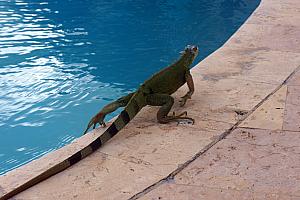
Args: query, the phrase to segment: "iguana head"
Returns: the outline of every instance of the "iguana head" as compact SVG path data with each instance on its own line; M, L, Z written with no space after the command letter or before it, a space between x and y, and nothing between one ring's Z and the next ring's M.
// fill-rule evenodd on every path
M185 49L185 53L188 54L190 54L195 57L198 55L198 51L199 51L197 46L193 45L187 45Z
M192 63L193 61L198 54L199 49L198 48L197 46L193 45L187 45L184 51L182 52L180 53L182 53L182 57L181 57L187 65L193 64Z

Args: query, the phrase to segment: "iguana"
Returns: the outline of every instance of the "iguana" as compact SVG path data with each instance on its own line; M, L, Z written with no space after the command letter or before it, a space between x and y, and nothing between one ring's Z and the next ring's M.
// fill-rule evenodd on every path
M57 164L23 184L17 187L0 198L0 200L4 200L9 198L46 179L51 176L60 172L73 165L90 154L95 151L120 131L125 125L129 123L141 109L147 105L154 106L161 106L157 114L157 119L159 123L167 123L172 121L185 120L190 120L194 122L193 118L186 117L186 111L176 116L174 112L173 115L168 115L174 103L174 99L171 95L187 82L189 90L182 98L181 96L180 106L184 106L187 100L190 99L194 91L194 84L189 68L198 53L198 47L188 45L182 53L181 57L176 62L160 71L147 80L138 88L136 92L127 95L107 105L94 116L89 122L84 134L92 127L95 128L98 123L103 127L107 126L104 121L105 115L114 111L120 107L125 107L114 122L105 130L103 134L98 137L83 149L72 155L63 161Z

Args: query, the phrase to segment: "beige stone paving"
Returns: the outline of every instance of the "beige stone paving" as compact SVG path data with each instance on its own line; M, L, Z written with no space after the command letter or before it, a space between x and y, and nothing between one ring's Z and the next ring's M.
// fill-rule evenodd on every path
M247 29L243 28L239 30L238 35L241 35L243 39L235 38L232 39L232 46L246 46L250 47L263 48L266 50L289 52L300 53L300 42L298 38L300 34L300 28L297 26L290 26L268 25L268 26L261 24L248 24Z
M300 199L300 162L299 158L300 152L300 136L299 132L277 131L240 128L236 130L225 139L221 141L175 176L174 180L160 186L139 199L181 199L176 196L182 196L182 199L273 199Z
M175 178L175 182L181 184L187 184L205 186L215 188L219 188L241 190L247 190L257 192L282 193L288 195L300 196L300 170L299 166L300 162L299 158L300 148L299 144L300 138L300 134L295 132L279 131L244 129L238 129L231 134L227 138L216 145L200 159L197 160L184 170Z
M128 198L131 194L137 190L141 190L146 187L152 182L158 181L162 176L150 167L132 162L120 160L97 151L92 155L83 160L80 164L76 166L76 171L72 170L67 170L46 181L41 183L36 187L31 188L16 197L16 199L40 200L41 199L95 199L99 199L99 197L105 197L102 199L115 199ZM123 179L128 181L119 181Z
M293 86L300 86L300 71L298 71L298 73L297 71L293 77L291 77L291 78L288 82L288 84L287 82L288 87ZM300 105L300 102L298 102L298 105Z
M299 1L295 0L273 0L271 1L263 1L262 0L261 5L264 9L257 9L254 13L254 14L249 21L249 23L263 24L268 25L286 25L297 26L299 27L300 16L299 15Z
M140 198L140 200L177 200L175 199L184 200L200 200L205 199L220 200L218 199L227 200L254 200L252 199L259 200L297 200L300 198L294 196L279 194L275 194L257 193L246 191L240 191L231 189L227 189L213 188L198 186L169 183L165 184L153 192L146 195Z
M273 95L266 101L245 120L240 124L240 127L261 128L259 129L281 130L282 130L283 124L283 118L285 106L286 97L287 93L287 86L285 85L281 88Z
M297 22L300 3L296 1L262 0L261 5L250 18L224 46L196 66L192 71L195 80L196 90L192 100L188 102L185 108L179 108L177 102L173 110L180 112L186 109L190 116L196 119L196 125L160 125L156 123L155 116L156 108L146 108L123 130L100 150L61 173L56 175L16 196L16 199L100 199L126 199L166 176L175 169L202 149L220 134L228 129L268 95L294 70L299 66L300 60L300 26ZM291 177L287 183L290 187L285 190L279 187L281 182L287 180L282 176L281 165L294 159L294 164L298 163L297 159L298 149L290 146L284 142L284 148L274 147L278 153L272 154L263 146L258 148L254 145L248 143L248 134L236 132L237 138L245 142L240 147L235 138L230 138L223 141L228 145L234 143L234 147L228 146L225 151L217 151L218 143L214 148L217 154L209 153L206 159L197 159L195 163L201 163L211 174L219 172L219 177L205 177L201 172L191 178L179 179L178 177L185 177L184 172L188 175L191 165L176 178L176 184L164 185L153 191L143 198L156 198L156 192L167 195L173 195L170 188L174 188L179 199L180 195L190 198L189 194L204 195L213 199L223 195L214 192L220 190L224 191L224 198L247 196L259 199L290 199L300 195L297 189L299 177L292 174L293 170L287 171L286 175ZM51 154L0 177L0 195L33 176L41 172L75 152L103 132L100 128L58 151ZM275 173L265 174L264 170L268 170L268 166L252 164L257 161L254 156L265 155L266 158L279 160L278 165L274 166ZM285 140L284 135L290 135L290 139L297 141L299 135L285 132L270 132L257 135L251 132L250 139L261 137L265 140L274 135L280 140ZM278 115L281 123L285 130L296 129L290 116L292 112L285 111L283 115L281 111ZM235 175L233 178L231 173L238 173L236 166L238 162L242 163L244 168L248 165L253 168L246 173L248 180ZM186 92L186 88L181 88L175 95L176 100ZM298 91L291 86L299 84L295 78L293 85L288 86L287 91ZM291 151L297 153L291 158L283 155ZM269 181L267 175L274 176L274 183ZM235 160L228 155L229 151L234 152ZM223 157L218 157L219 153L225 153ZM282 189L282 193L272 188ZM251 154L242 148L251 150ZM245 156L246 160L241 162L243 157L239 156ZM265 185L259 181L263 178ZM283 88L278 93L285 92ZM196 186L199 191L193 191ZM300 169L294 166L295 171ZM270 147L271 143L265 143ZM240 155L236 148L241 151ZM227 164L226 155L229 160Z
M227 45L217 51L217 56L223 59L214 59L215 57L211 56L204 60L201 64L201 68L196 70L196 74L204 78L204 80L217 81L224 79L238 79L251 81L261 83L267 83L271 84L278 85L284 81L284 80L293 70L300 62L300 54L298 53L275 51L268 50L267 48L253 48L249 47L241 48L228 47Z

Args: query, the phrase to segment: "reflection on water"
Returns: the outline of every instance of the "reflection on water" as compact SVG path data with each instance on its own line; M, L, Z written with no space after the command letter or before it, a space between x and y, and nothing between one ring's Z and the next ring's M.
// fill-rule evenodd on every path
M61 147L80 135L89 119L94 114L106 103L133 90L150 75L168 64L178 57L178 52L187 44L191 43L200 45L200 60L222 45L245 20L258 5L259 1L225 0L214 0L210 1L198 0L171 1L166 0L144 1L127 0L123 1L113 1L101 0L97 1L83 0L50 1L46 0L0 0L0 108L0 175L48 152Z

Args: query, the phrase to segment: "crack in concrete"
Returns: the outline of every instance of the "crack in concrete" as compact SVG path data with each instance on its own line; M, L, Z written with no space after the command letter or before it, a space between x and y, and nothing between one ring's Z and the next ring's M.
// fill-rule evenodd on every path
M174 180L174 177L198 158L205 153L215 145L219 142L224 139L236 129L237 129L240 124L245 120L266 101L278 91L282 86L286 85L288 81L292 78L295 73L300 70L300 66L298 66L284 81L269 94L256 105L246 114L244 118L239 120L229 129L224 132L218 136L216 136L216 139L210 143L193 156L191 159L182 164L176 169L164 178L154 183L146 188L142 191L137 193L128 199L129 200L134 200L138 199L143 196L155 189L157 188L164 183Z

